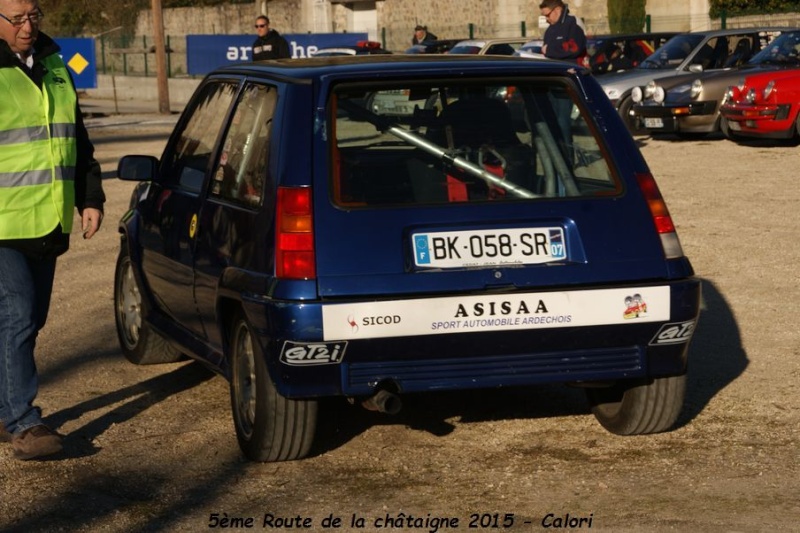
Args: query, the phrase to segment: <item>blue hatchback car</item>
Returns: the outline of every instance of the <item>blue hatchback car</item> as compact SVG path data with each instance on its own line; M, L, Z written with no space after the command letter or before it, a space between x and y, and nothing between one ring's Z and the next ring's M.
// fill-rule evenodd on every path
M115 279L116 322L123 354L135 364L175 362L186 355L201 361L229 380L233 417L240 447L249 459L263 461L293 460L308 455L316 434L318 401L345 396L377 411L397 412L404 394L559 383L585 387L594 416L612 433L630 435L668 430L676 421L684 401L688 346L699 315L700 288L653 176L618 115L591 74L571 64L504 57L384 56L274 61L223 68L207 76L184 111L160 158L130 155L119 161L118 178L138 182L120 226L121 244Z

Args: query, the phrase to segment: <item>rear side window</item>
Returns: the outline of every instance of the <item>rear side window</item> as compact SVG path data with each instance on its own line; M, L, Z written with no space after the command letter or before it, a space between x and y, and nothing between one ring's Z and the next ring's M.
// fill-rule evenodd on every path
M168 179L177 181L177 185L184 190L194 193L200 192L216 142L229 109L233 101L237 88L237 84L226 82L208 83L194 99L191 113L180 132L172 153L165 156L166 172Z
M275 87L258 84L248 84L244 88L237 103L230 125L222 144L222 149L213 176L210 195L216 197L251 207L260 205L267 176L268 161L273 119L277 100L277 91Z
M444 204L457 202L532 201L562 197L589 197L619 194L621 186L611 169L595 128L577 102L576 94L564 81L549 79L496 83L456 81L403 84L389 87L337 86L332 99L332 190L335 204L349 207L414 204Z

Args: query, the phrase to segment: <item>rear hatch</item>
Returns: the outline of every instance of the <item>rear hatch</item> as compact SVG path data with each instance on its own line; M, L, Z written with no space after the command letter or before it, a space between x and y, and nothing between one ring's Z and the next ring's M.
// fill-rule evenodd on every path
M439 78L340 82L325 93L327 130L316 139L316 164L313 193L316 270L319 294L324 299L355 299L598 286L661 281L669 277L668 264L654 217L635 176L648 173L629 136L611 145L595 115L598 106L587 105L586 90L600 98L604 97L593 79L578 75L490 75L462 73Z

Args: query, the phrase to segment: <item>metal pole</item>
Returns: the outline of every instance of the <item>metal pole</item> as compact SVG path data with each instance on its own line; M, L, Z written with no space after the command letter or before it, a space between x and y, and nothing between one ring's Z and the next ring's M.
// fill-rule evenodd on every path
M148 59L147 42L146 37L144 34L142 37L144 53L143 55L144 67L144 73L145 77L149 77L148 63Z
M162 7L161 0L152 0L153 22L155 41L155 49L159 103L159 114L170 114L170 107L167 75L166 68L166 54Z
M119 114L118 100L116 87L115 76L115 65L112 61L111 70L111 76L113 92L114 105L115 109L115 114Z

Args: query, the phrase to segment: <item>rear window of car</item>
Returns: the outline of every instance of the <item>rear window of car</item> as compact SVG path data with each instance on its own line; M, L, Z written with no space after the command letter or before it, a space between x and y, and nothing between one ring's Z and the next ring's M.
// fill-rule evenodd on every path
M349 207L368 207L411 204L447 204L456 202L533 201L544 199L606 196L620 194L622 186L612 168L599 132L570 84L557 78L527 79L521 80L486 81L454 80L371 86L344 84L336 86L330 104L332 181L331 187L334 204Z
M481 46L473 45L459 45L452 48L448 53L455 54L478 54L481 50Z

